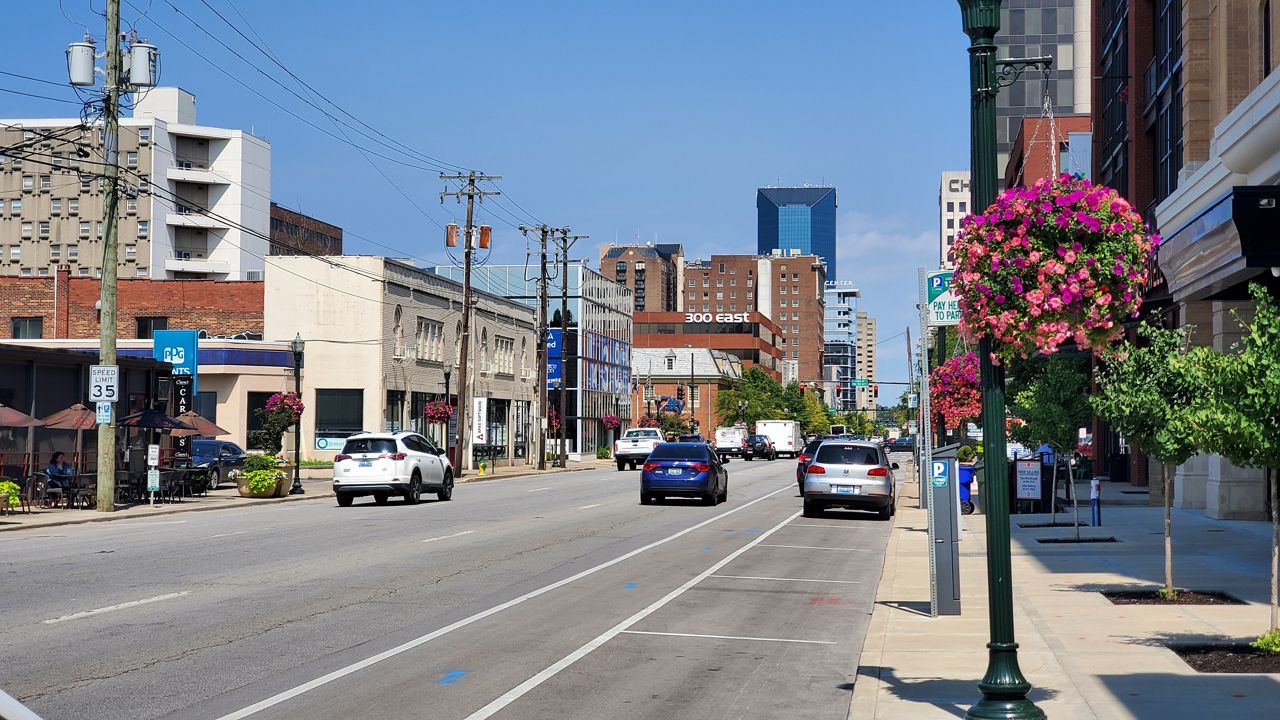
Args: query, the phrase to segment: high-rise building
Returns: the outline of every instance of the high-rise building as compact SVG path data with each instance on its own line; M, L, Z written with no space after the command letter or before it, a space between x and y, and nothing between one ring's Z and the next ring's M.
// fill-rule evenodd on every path
M1092 70L1090 61L1091 0L1005 0L1002 5L1000 30L995 39L998 56L1002 58L1053 56L1054 64L1047 81L1042 73L1032 70L996 95L998 172L1005 173L1012 146L1023 117L1040 117L1046 92L1051 100L1054 114L1091 113Z
M603 244L600 250L600 263L601 273L632 289L634 302L634 311L672 312L680 310L682 295L680 289L683 276L683 247L679 244L649 244Z
M857 301L861 292L848 281L827 281L824 294L825 306L824 339L824 374L825 398L828 406L837 410L846 411L856 408L856 398L853 380L858 378L856 361L857 341Z
M876 320L863 310L856 313L857 325L857 344L855 360L855 367L859 377L869 380L869 385L857 387L855 408L861 411L873 410L877 407L876 378L877 339Z
M770 255L777 251L784 255L817 255L826 265L826 277L837 278L836 234L836 218L837 206L835 189L830 187L779 187L775 188L761 188L757 190L758 232L757 252L761 255Z
M196 125L195 96L176 87L157 87L139 95L131 117L121 119L119 156L123 194L120 199L118 272L121 277L234 280L262 279L263 257L268 254L270 225L270 144L243 131ZM58 265L69 264L74 276L100 276L104 234L103 211L106 196L100 178L104 136L101 125L85 127L79 117L58 119L0 120L0 147L11 148L0 160L0 275L51 276Z
M939 228L940 232L939 243L939 268L950 269L954 266L949 254L959 228L962 218L971 211L968 207L970 200L970 171L944 171L941 175L939 195Z
M757 311L776 323L780 332L778 347L784 352L781 359L798 360L798 380L803 383L821 383L823 376L823 333L826 269L821 259L814 255L790 256L712 255L709 260L686 262L684 270L684 313L706 314L713 318L718 315Z
M341 228L289 209L272 202L270 206L270 255L343 255L343 232Z

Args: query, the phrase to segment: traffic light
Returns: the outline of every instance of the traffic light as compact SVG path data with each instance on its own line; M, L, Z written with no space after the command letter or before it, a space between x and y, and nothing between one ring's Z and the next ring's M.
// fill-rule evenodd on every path
M677 399L683 401L685 396L685 392L683 386L677 387Z
M878 397L878 385L873 385L872 388L873 396Z

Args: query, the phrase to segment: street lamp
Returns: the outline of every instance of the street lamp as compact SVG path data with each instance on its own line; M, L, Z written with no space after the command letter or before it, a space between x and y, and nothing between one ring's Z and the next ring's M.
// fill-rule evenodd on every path
M987 559L990 633L988 667L978 686L983 696L966 714L966 718L977 720L1042 720L1046 714L1026 697L1032 687L1019 668L1014 631L1009 517L1008 464L1006 455L1004 377L1003 366L993 363L994 339L988 334L981 338L979 350L982 399L982 420L985 444ZM1000 27L1001 0L960 0L963 28L971 43L969 50L971 93L971 210L979 213L995 200L997 191L995 98L1000 86L1010 84L1028 67L1045 67L1051 59L1011 60L997 61L994 38ZM920 432L928 432L929 418L925 418Z
M452 406L450 391L450 386L451 368L446 365L443 371L444 379L444 401L447 408ZM445 453L452 462L452 457L449 456L448 445L450 434L448 431L448 422L446 419L445 435L444 439Z
M745 411L749 403L745 400L738 400L738 405L740 412L740 422L745 425Z
M290 495L306 494L300 480L300 453L301 415L295 423L294 440L294 463L293 482L289 491ZM295 394L300 401L301 397L301 370L304 348L304 342L299 333L295 333L295 338L289 343L293 356L294 364Z

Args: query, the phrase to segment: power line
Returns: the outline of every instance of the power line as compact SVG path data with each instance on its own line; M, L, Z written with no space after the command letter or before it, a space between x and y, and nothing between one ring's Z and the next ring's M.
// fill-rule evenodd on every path
M65 88L66 84L64 83L52 81L8 71L0 70L0 75L3 75L49 85L61 88Z
M77 100L70 100L43 95L4 88L0 88L0 92L16 95L62 103L81 105L82 103Z

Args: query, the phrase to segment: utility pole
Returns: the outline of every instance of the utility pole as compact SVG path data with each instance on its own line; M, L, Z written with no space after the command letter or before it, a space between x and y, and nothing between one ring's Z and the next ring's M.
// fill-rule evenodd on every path
M569 251L578 239L587 239L586 235L569 235L570 227L556 229L559 235L561 270L561 358L562 366L559 399L559 440L558 467L567 467L567 438L568 434L567 397L569 373L569 349L573 345L569 343L568 322L568 285ZM575 373L576 378L581 373Z
M106 78L104 88L104 173L106 188L104 207L105 232L102 261L102 275L100 287L100 344L99 365L113 366L117 364L117 331L118 229L117 224L119 189L118 149L119 145L119 99L121 92L122 69L120 35L120 0L106 0ZM116 436L116 412L113 402L110 422L98 424L97 447L97 511L113 513L115 500Z
M539 243L540 268L538 286L538 301L536 325L537 338L535 346L538 368L535 391L536 395L536 422L537 452L536 467L540 470L546 469L546 422L548 405L547 378L547 365L549 360L547 350L548 310L548 267L547 240L553 229L544 224L534 228L519 226L520 231L527 236L529 231L537 230L540 236Z
M460 339L458 399L456 442L455 472L459 474L464 467L464 450L468 436L466 417L470 401L468 394L468 372L471 318L473 309L471 278L472 257L475 247L474 203L477 197L482 201L485 196L500 195L499 191L481 191L476 186L477 181L500 180L502 176L490 176L478 173L473 170L464 175L452 175L440 174L440 180L466 181L465 187L457 191L442 191L440 195L442 204L446 196L456 197L460 203L463 196L467 198L466 221L464 235L464 266L462 331Z

